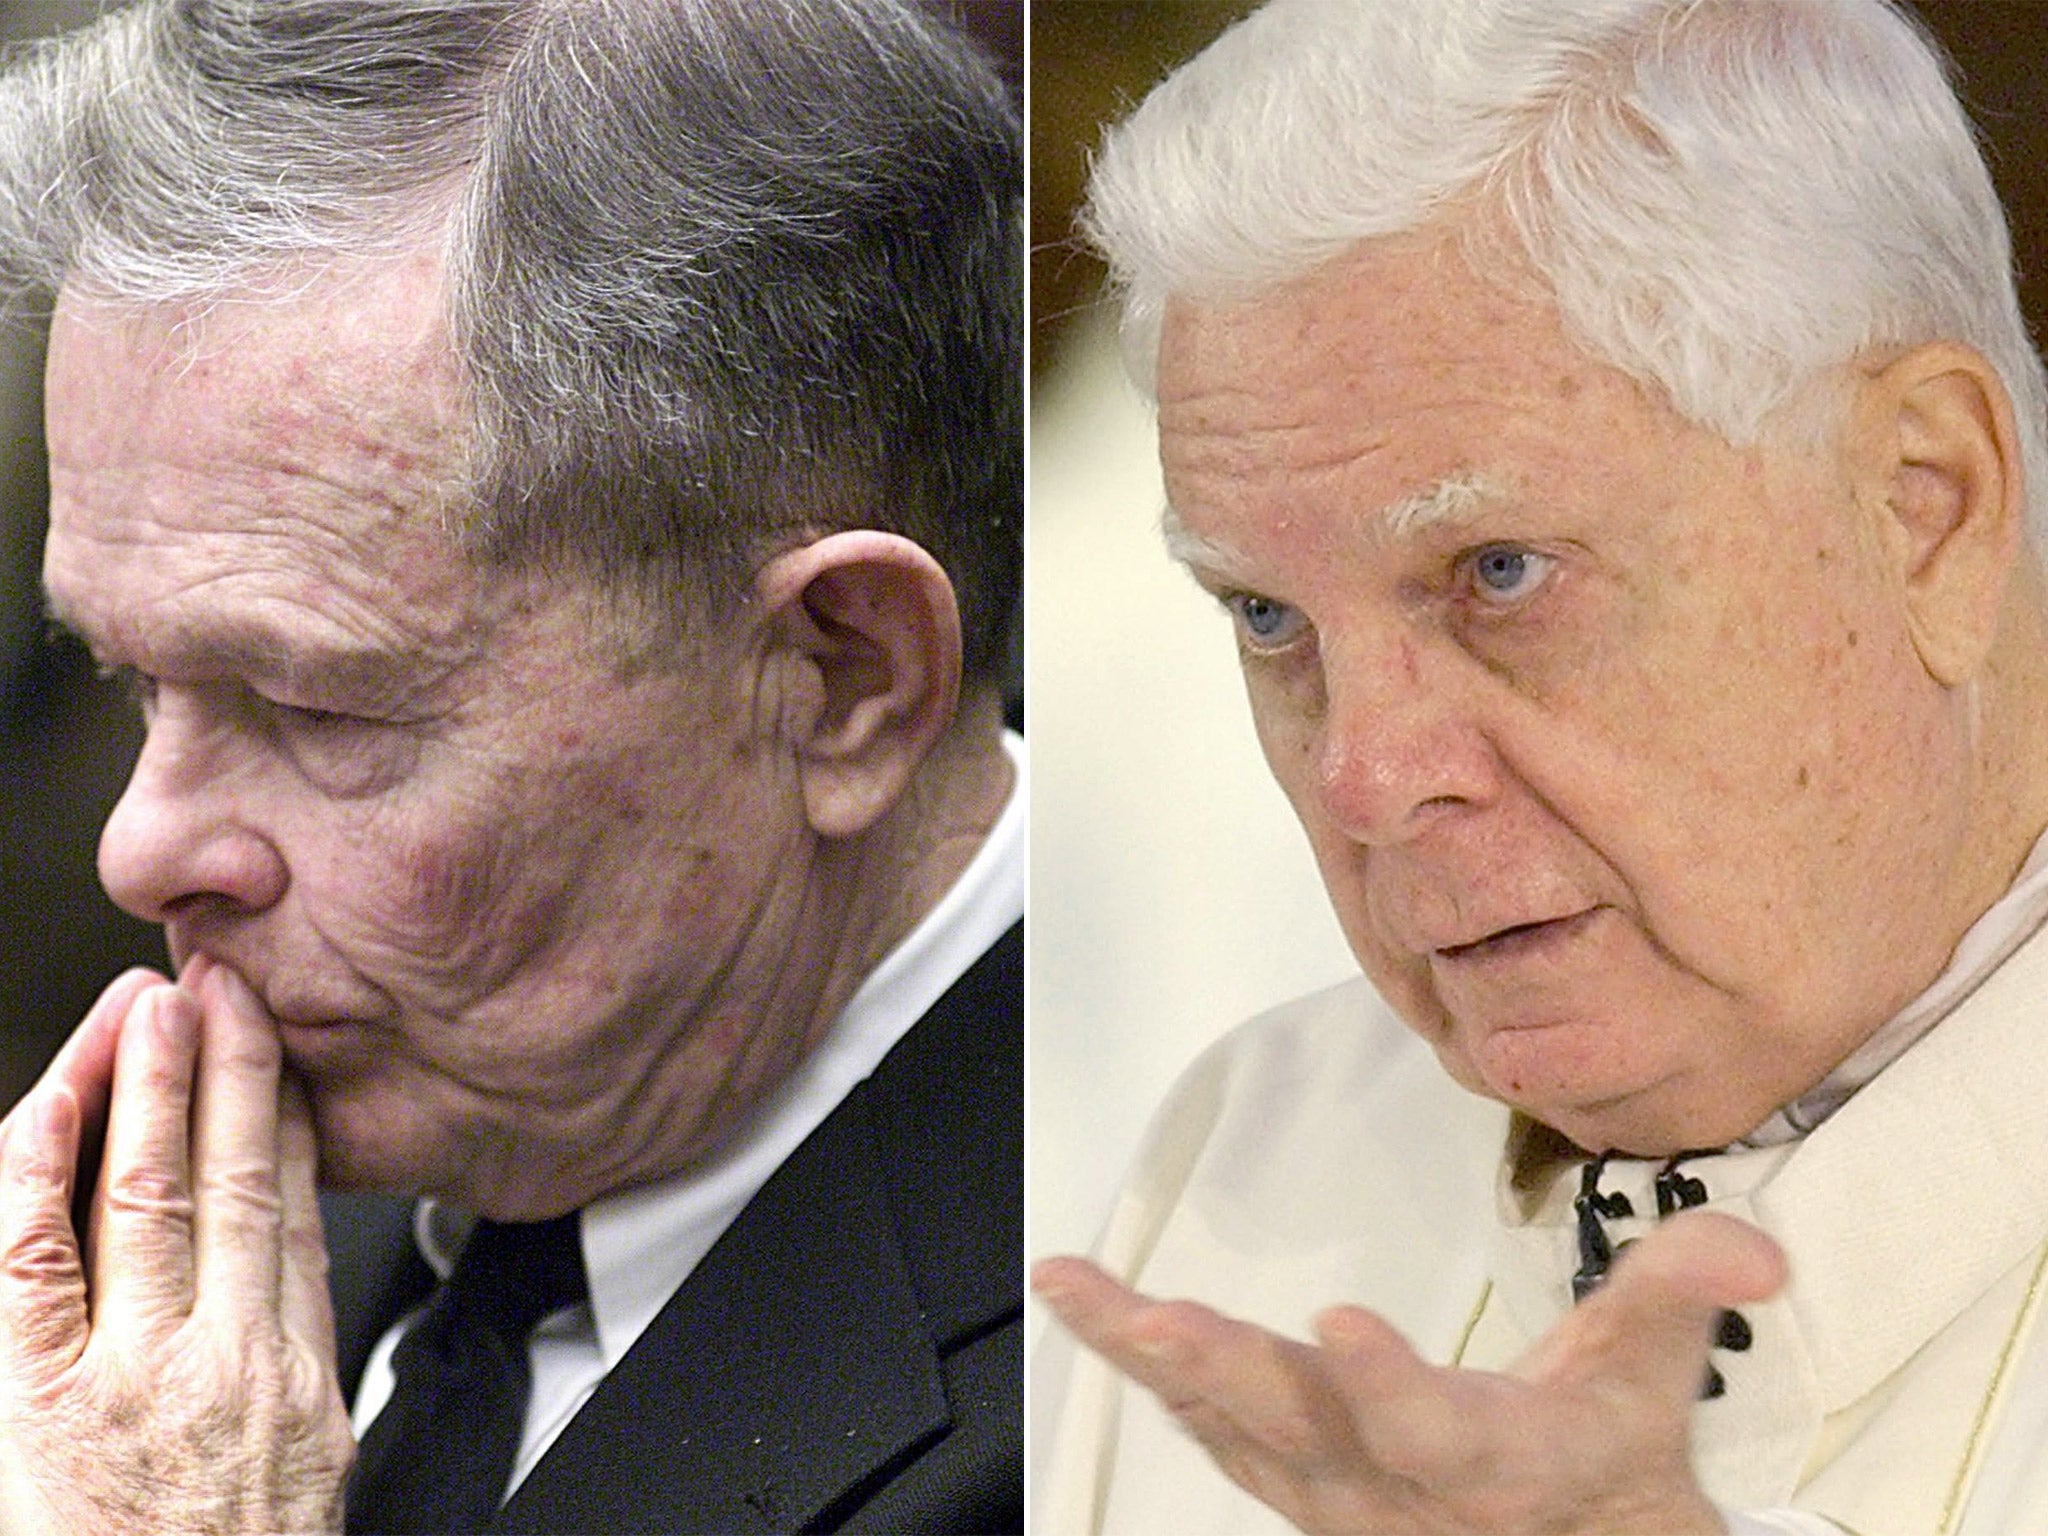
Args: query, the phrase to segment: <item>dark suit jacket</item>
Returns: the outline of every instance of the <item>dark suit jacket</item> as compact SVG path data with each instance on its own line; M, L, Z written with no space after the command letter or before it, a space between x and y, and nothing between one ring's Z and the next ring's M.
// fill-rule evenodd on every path
M491 1529L524 1533L855 1531L996 1533L1022 1530L1022 987L1020 926L980 959L763 1187L519 1488ZM331 1197L326 1201L344 1389L351 1395L376 1338L432 1285L412 1245L406 1201Z

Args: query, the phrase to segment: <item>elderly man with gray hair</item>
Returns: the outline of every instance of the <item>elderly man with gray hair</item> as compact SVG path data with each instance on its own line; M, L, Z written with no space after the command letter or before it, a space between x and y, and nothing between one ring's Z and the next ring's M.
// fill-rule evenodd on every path
M144 0L21 59L0 83L0 277L55 300L46 389L53 500L44 574L51 611L139 695L147 743L101 843L101 877L123 906L165 926L175 975L116 981L0 1135L0 1529L47 1532L1000 1530L1020 1521L1022 743L1004 730L1001 694L1019 581L1021 322L1018 131L1007 91L967 39L911 1ZM424 1199L332 1207L324 1237L315 1183Z
M2044 383L2014 298L2004 217L1934 49L1888 0L1274 0L1160 87L1103 147L1087 217L1121 284L1132 365L1156 393L1170 547L1231 616L1262 748L1302 822L1365 980L1262 1017L1211 1051L1170 1098L1092 1264L1049 1260L1038 1287L1080 1341L1041 1508L1042 1529L1176 1532L2005 1532L2048 1528L2048 1332L2038 1325L2048 1246L2048 646L2039 548L2048 518Z

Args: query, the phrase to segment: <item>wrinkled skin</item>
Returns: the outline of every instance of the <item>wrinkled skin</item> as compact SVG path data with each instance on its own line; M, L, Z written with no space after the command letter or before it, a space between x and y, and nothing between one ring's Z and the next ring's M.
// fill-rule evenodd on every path
M685 1171L712 1153L809 1053L865 976L940 898L1000 813L1011 783L992 689L960 711L960 622L949 578L926 550L881 529L831 531L763 556L745 598L690 611L681 643L589 577L473 561L445 522L462 481L464 413L447 339L437 257L430 253L336 267L288 299L252 295L197 308L121 306L67 289L55 315L46 384L53 502L44 573L51 607L141 699L146 744L100 842L100 874L117 903L164 927L184 991L124 980L10 1122L0 1320L0 1515L24 1531L260 1531L332 1529L351 1443L337 1388L313 1175L332 1185L432 1193L499 1220L538 1220ZM83 1243L64 1212L98 1165L101 1217ZM203 1004L204 1046L176 1020Z
M227 970L200 960L177 989L148 972L129 973L111 986L44 1076L0 1127L0 1533L144 1532L178 1536L340 1531L342 1483L354 1444L335 1377L334 1339L315 1186L314 1136L303 1093L281 1081L278 1039L246 987ZM73 1224L74 1197L92 1188L85 1232ZM95 1185L87 1162L102 1140Z
M777 751L784 699L759 654L760 624L708 625L707 653L629 667L601 629L602 603L587 586L474 566L441 522L462 462L462 418L433 260L405 259L334 274L295 303L226 303L198 315L61 298L46 372L53 497L44 575L54 613L139 692L149 733L100 843L100 876L119 905L165 927L175 963L206 954L236 970L259 995L312 1099L329 1184L439 1193L501 1217L538 1219L679 1169L714 1145L829 1021L831 967L790 961L827 945L845 910L819 900L817 862L787 754Z
M1171 310L1159 367L1161 463L1189 567L1234 618L1248 695L1264 754L1302 823L1349 943L1378 990L1466 1087L1521 1109L1585 1147L1654 1155L1727 1143L1812 1085L1937 975L1959 935L2009 881L2030 837L1991 824L1973 755L1968 694L1920 655L1896 502L1914 483L1866 491L1835 454L1731 445L1569 340L1552 308L1473 277L1452 253L1370 249L1261 302Z

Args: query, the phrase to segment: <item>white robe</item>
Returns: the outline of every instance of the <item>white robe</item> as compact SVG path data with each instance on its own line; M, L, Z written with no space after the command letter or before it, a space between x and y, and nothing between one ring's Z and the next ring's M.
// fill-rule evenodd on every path
M1803 1141L1687 1162L1721 1209L1760 1225L1788 1249L1793 1280L1780 1299L1744 1310L1756 1340L1746 1352L1715 1351L1728 1393L1696 1410L1694 1459L1708 1493L1722 1506L1790 1532L1842 1527L1861 1536L2048 1531L2048 1330L2035 1327L2048 1261L2048 934L2037 934L1928 1034ZM1429 1358L1485 1368L1510 1362L1569 1307L1576 1171L1556 1166L1530 1190L1512 1178L1524 1139L1509 1112L1459 1088L1361 981L1306 999L1246 1024L1199 1060L1165 1104L1109 1221L1097 1255L1111 1271L1157 1296L1188 1296L1295 1335L1323 1305L1352 1300L1381 1312ZM1073 1362L1033 1519L1045 1536L1098 1531L1188 1536L1285 1530L1278 1517L1227 1483L1168 1416L1091 1356ZM1601 1189L1625 1188L1644 1217L1609 1224L1617 1241L1653 1218L1650 1164L1615 1164Z

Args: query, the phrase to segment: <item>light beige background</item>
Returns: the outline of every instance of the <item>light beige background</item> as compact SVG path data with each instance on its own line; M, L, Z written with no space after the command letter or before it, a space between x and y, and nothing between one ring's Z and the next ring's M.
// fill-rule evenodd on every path
M1175 1075L1201 1047L1255 1010L1353 973L1304 840L1256 748L1225 615L1164 553L1157 531L1162 501L1150 410L1124 380L1107 319L1098 313L1068 337L1059 362L1039 378L1031 436L1029 687L1033 785L1030 994L1031 1246L1037 1256L1088 1245L1145 1121Z

